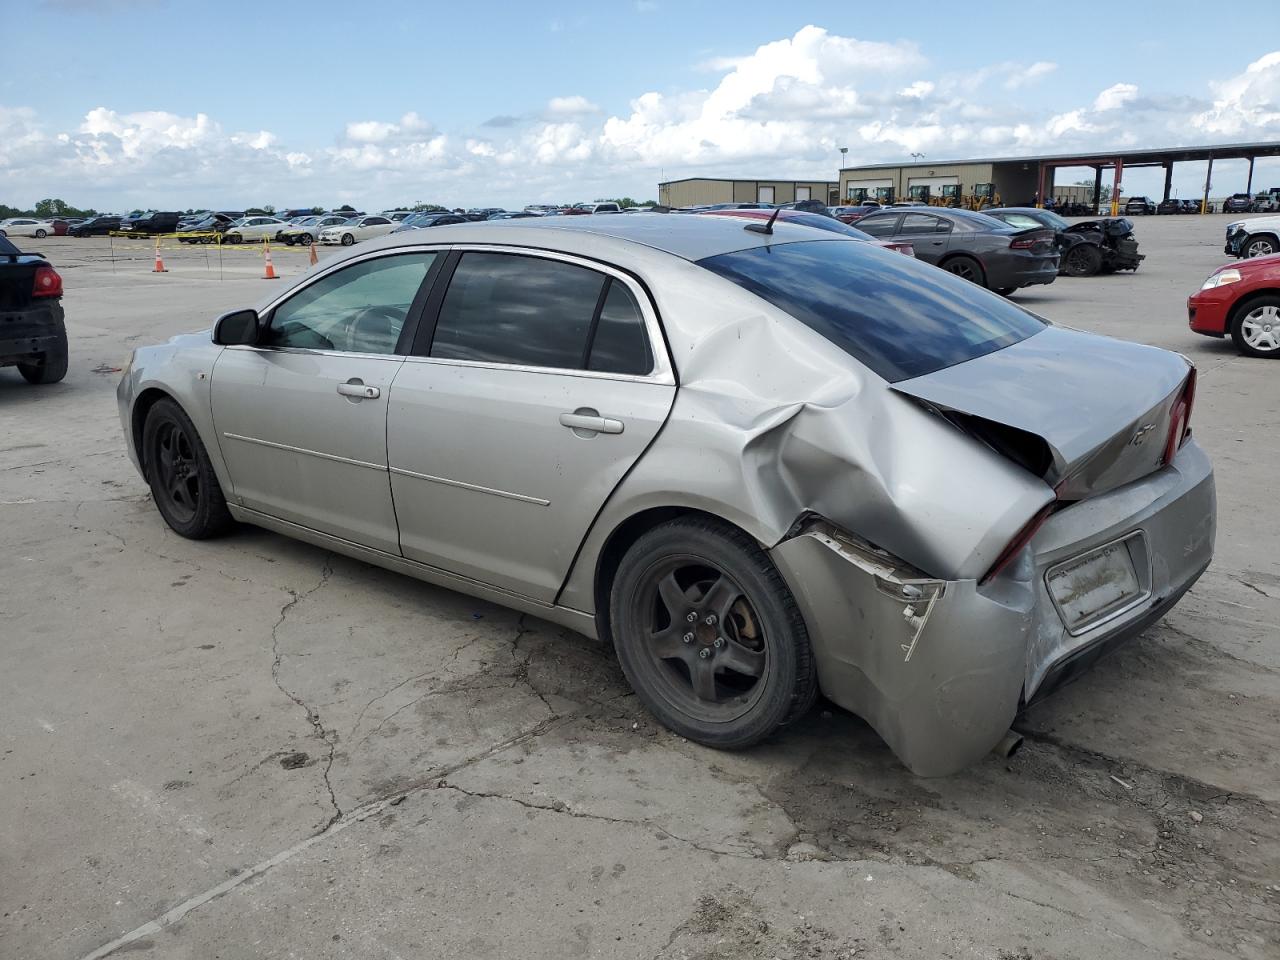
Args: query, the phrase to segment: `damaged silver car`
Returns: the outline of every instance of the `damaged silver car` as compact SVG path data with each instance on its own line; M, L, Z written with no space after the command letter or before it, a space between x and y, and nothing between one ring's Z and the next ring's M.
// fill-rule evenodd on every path
M638 215L455 225L385 238L344 252L208 331L136 351L117 394L127 446L165 521L181 535L201 539L247 522L545 618L610 643L640 700L668 728L711 747L746 748L804 714L819 692L866 719L915 773L943 776L977 760L1004 737L1018 712L1163 615L1210 564L1216 527L1213 469L1189 429L1196 373L1180 355L1054 326L961 278L868 243L801 226L713 217Z

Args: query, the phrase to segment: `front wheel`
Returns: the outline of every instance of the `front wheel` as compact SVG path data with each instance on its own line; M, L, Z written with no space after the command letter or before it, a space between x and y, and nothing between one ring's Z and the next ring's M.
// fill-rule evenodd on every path
M192 539L203 539L219 535L231 527L232 519L206 450L192 422L179 405L171 399L161 399L150 409L143 427L142 450L147 477L156 505L167 524L180 535Z
M44 239L47 235L47 231L41 229L37 229L34 234L36 239Z
M1271 255L1276 252L1277 246L1276 241L1268 236L1261 236L1248 239L1244 253L1245 258L1252 258Z
M1247 302L1238 310L1231 326L1231 336L1238 350L1243 354L1254 357L1280 357L1280 296L1266 295Z
M310 246L313 242L312 236L308 233L304 233L297 238L298 242L299 243L304 246Z
M343 233L341 240L341 244L344 246L349 246L354 244L355 240L353 235L349 233Z
M1098 247L1089 243L1080 243L1068 251L1063 266L1063 272L1072 277L1085 277L1092 276L1098 273L1102 265L1102 254Z
M809 710L817 694L816 670L805 624L789 588L761 547L739 530L710 519L684 519L668 522L644 534L625 555L617 572L610 599L610 621L617 654L626 677L642 703L664 725L684 737L715 748L736 749L755 744Z

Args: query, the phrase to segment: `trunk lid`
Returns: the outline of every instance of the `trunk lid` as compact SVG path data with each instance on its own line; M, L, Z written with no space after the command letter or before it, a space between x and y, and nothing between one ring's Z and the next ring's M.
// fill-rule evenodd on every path
M1010 244L1012 248L1029 250L1033 254L1044 255L1057 254L1056 231L1047 227L1036 227L1016 231L1010 234Z
M0 252L0 311L20 311L31 307L36 272L39 267L47 265L47 261L40 257L31 255L5 255Z
M892 385L893 390L923 402L968 432L1045 480L1066 501L1083 499L1143 477L1161 467L1174 408L1192 368L1182 356L1160 349L1057 327L1049 327L1023 341L981 357Z

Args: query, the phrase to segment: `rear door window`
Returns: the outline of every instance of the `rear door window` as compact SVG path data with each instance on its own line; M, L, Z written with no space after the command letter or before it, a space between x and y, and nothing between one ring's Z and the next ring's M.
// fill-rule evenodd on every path
M450 281L436 325L430 351L431 357L566 369L582 369L590 331L607 277L590 269L554 260L500 253L470 252L463 254Z
M648 335L642 313L634 297L625 284L615 279L611 279L590 341L587 369L595 371L639 375L650 374L653 364Z
M892 236L900 219L900 215L892 214L862 217L858 222L857 229L876 238L887 238Z
M915 236L950 232L951 224L935 216L913 213L908 213L903 216L902 222L897 231L898 236L908 235Z
M835 239L756 247L699 261L700 265L761 297L819 333L890 383L909 379L985 355L1028 338L1046 327L1046 323L997 295L925 263L865 243Z

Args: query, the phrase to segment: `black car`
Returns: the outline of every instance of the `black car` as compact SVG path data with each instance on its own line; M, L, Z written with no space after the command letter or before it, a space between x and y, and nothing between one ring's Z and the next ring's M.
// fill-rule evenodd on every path
M857 229L877 239L912 243L916 257L978 284L1006 295L1021 287L1052 283L1057 276L1059 261L1054 229L1042 226L1020 229L985 214L955 209L919 207L905 208L891 207L865 216L857 221Z
M391 233L398 233L438 226L472 222L467 216L448 212L433 211L414 214L408 217L397 226Z
M1127 216L1138 215L1154 215L1157 211L1157 205L1149 198L1144 196L1130 197L1126 202L1124 208L1124 212Z
M233 222L241 216L240 214L220 213L215 213L203 219L177 228L179 242L188 243L211 243L215 238L209 234L223 234Z
M1175 198L1166 198L1158 203L1156 209L1156 213L1160 215L1179 214L1184 212L1183 202Z
M61 277L42 254L23 254L8 238L0 237L0 367L15 365L24 379L33 384L55 383L64 379L68 366L68 347L61 300L63 289Z
M1055 230L1055 242L1060 255L1059 273L1079 277L1124 270L1136 270L1145 257L1137 252L1138 243L1132 234L1132 222L1125 218L1105 218L1070 224L1052 211L1033 208L997 208L982 212L1012 226L1024 229L1039 225Z
M1200 213L1201 205L1202 200L1196 199L1183 199L1181 202L1183 213L1196 214ZM1212 213L1214 210L1212 204L1205 207L1207 212Z
M122 218L114 215L95 216L74 226L68 228L67 235L74 237L86 237L98 235L106 235L112 231L119 230Z
M137 217L128 217L121 220L119 229L126 232L152 234L172 233L176 232L180 216L178 212L168 212L150 211Z

